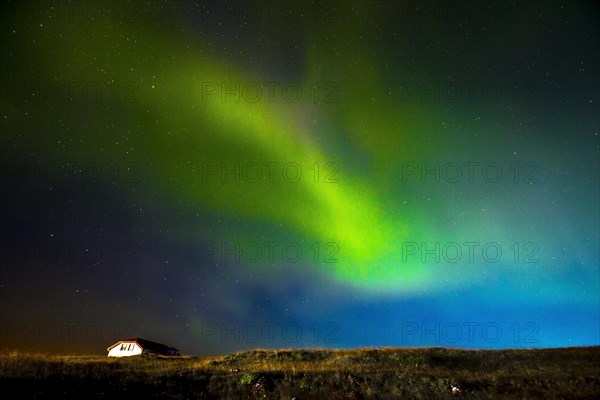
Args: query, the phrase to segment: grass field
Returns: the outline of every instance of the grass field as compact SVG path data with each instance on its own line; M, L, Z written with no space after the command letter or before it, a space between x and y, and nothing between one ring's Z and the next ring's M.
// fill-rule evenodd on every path
M0 381L3 392L19 393L24 398L103 398L120 399L143 398L188 399L409 399L596 399L600 398L600 347L529 350L469 350L438 348L389 348L342 350L302 350L296 349L274 350L255 350L214 357L156 357L140 356L117 359L100 356L54 356L8 352L0 354Z

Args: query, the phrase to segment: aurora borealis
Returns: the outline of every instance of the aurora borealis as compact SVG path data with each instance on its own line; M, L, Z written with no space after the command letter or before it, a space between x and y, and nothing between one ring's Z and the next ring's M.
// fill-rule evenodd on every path
M55 2L10 2L3 6L0 75L3 91L1 113L2 208L1 347L100 352L115 339L139 336L176 346L185 353L206 354L260 347L446 346L485 348L600 345L599 206L599 120L598 7L591 2L503 3L490 7L481 3L345 2Z

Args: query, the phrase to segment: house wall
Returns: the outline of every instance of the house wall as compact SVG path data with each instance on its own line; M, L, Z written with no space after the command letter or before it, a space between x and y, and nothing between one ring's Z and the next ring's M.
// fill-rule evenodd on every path
M136 343L123 343L116 346L109 351L108 356L111 357L116 357L131 356L138 355L142 354L143 349Z

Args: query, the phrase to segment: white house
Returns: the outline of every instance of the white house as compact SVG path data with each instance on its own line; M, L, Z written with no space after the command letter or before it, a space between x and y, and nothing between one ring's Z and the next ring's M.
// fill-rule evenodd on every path
M144 354L153 354L173 356L180 355L180 353L178 349L154 342L136 337L130 339L119 341L107 348L109 358L110 357L117 357L132 356Z

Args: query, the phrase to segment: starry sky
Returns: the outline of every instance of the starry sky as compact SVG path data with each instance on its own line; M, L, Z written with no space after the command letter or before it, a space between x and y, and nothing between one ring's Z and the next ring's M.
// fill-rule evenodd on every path
M5 2L0 13L0 150L2 193L0 208L0 349L101 354L116 340L137 336L178 347L184 354L220 354L250 348L406 346L447 346L469 348L563 347L600 344L599 193L599 9L593 1L488 2L298 1L110 1Z

